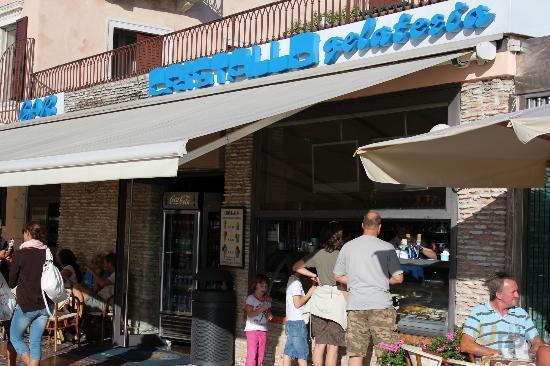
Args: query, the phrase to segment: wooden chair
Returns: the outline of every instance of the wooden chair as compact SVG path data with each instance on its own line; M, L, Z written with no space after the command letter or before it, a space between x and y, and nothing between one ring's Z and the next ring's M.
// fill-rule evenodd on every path
M105 339L105 324L112 324L114 314L111 310L109 304L112 298L107 301L103 307L102 311L86 311L85 316L93 318L99 320L101 332L101 344Z
M407 366L441 366L443 361L442 357L428 353L424 351L419 347L409 345L404 345L400 346L405 350L406 354L406 358Z
M76 297L72 297L69 303L70 305L70 309L68 313L60 313L57 304L54 308L54 313L49 318L45 329L48 335L47 344L50 345L51 333L53 333L54 345L54 351L57 352L58 344L61 340L60 332L66 329L74 328L76 333L75 338L76 342L80 345L80 317L81 303Z

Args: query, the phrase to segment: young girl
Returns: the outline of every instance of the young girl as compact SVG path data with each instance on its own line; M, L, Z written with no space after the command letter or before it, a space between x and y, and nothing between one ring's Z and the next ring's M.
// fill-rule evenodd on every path
M312 296L316 289L317 282L314 282L306 294L305 292L296 272L289 277L286 292L286 320L285 327L286 341L284 349L283 362L283 366L291 366L291 359L298 359L298 366L307 366L307 360L309 355L308 334L307 327L303 319L304 313L304 306Z
M245 332L247 340L247 354L245 366L261 366L264 358L267 336L267 321L272 319L271 308L271 303L266 295L268 287L268 278L264 275L257 275L254 279L251 286L252 293L247 297L246 304L246 321Z

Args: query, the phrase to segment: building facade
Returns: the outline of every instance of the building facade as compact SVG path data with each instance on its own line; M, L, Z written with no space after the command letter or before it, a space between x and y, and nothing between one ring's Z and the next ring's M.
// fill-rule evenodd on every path
M375 17L317 30L305 21L300 26L314 34L311 39L324 46L315 65L292 72L280 71L264 77L259 65L250 81L236 63L225 72L236 80L225 85L213 70L212 85L176 93L189 81L178 74L170 79L171 65L127 78L62 92L63 113L21 123L31 133L47 123L76 123L119 113L121 124L132 110L147 112L159 100L158 121L162 121L172 105L182 103L183 112L169 116L174 123L211 124L210 109L232 108L214 103L219 94L236 94L231 101L244 110L252 110L260 100L242 100L242 89L263 96L265 86L297 85L295 97L312 98L311 102L286 114L260 113L244 123L214 128L187 138L186 152L197 157L178 166L175 176L155 178L137 174L134 179L82 180L19 188L8 188L7 227L30 218L42 217L57 209L57 246L71 249L84 263L97 253L116 251L119 259L117 291L118 317L114 322L116 341L127 345L150 336L191 341L193 275L200 269L222 267L232 273L236 294L235 365L243 365L246 352L243 311L250 280L257 272L268 275L275 319L269 326L267 362L279 365L284 345L284 288L293 262L319 248L322 227L332 220L340 221L349 239L359 235L363 212L377 208L383 217L382 237L390 241L402 231L427 242L436 251L450 250L450 261L401 258L408 279L404 285L391 290L401 302L399 328L403 334L434 335L461 325L471 309L488 298L482 281L498 270L514 271L528 286L525 259L530 255L524 241L523 190L514 189L462 189L458 187L411 187L371 183L352 156L356 148L371 142L427 132L437 124L471 123L490 116L514 110L532 98L544 98L540 88L525 85L534 46L550 29L533 29L525 23L528 7L515 8L516 3L465 1L470 10L480 6L479 14L489 13L496 16L474 31L460 30L450 35L358 51L340 52L327 64L328 54L344 44L356 47L370 19L377 19L376 29L387 25L397 33L403 14L429 19L440 14L449 22L458 5L447 1L420 7L387 8ZM292 41L303 38L289 38L261 45L264 57L253 62L266 61L267 49L272 59L292 50ZM523 300L541 327L545 305L534 303L528 295ZM318 101L313 101L314 90L301 80L327 80L331 77ZM363 84L347 89L338 84L338 77L353 82L352 72L362 72ZM226 223L238 224L236 241L227 241ZM314 47L297 52L296 60L303 62L316 52ZM174 23L185 20L172 14L161 14ZM282 95L270 94L275 109ZM193 99L202 100L202 109L194 109ZM192 74L194 85L207 80ZM274 117L278 117L256 128L256 122ZM103 6L126 8L116 1ZM112 134L118 137L118 127L113 121ZM253 131L233 136L251 125ZM228 113L220 121L236 119ZM150 128L169 127L152 122ZM235 219L228 210L243 214ZM222 247L236 244L227 251Z

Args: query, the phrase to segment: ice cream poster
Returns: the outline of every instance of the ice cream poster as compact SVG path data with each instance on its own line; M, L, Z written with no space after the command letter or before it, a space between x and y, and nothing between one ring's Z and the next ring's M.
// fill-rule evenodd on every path
M243 236L244 210L243 208L221 208L221 222L220 257L220 265L236 267L244 267L243 252L243 248L244 240Z

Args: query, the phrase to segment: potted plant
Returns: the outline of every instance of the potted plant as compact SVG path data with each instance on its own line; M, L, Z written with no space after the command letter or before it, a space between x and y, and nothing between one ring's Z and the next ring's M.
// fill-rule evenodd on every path
M388 14L392 14L395 10L395 7L397 7L393 4L391 4L388 9Z
M385 5L382 5L379 9L379 15L382 16L386 15L387 9Z
M426 341L421 344L423 350L440 356L446 359L451 359L464 360L464 356L460 353L460 339L462 335L462 330L460 327L456 332L452 332L446 333L445 337L433 337L430 341Z
M401 346L405 343L401 340L396 344L379 344L378 347L383 351L378 361L380 366L385 366L389 365L394 366L407 366L405 350Z

